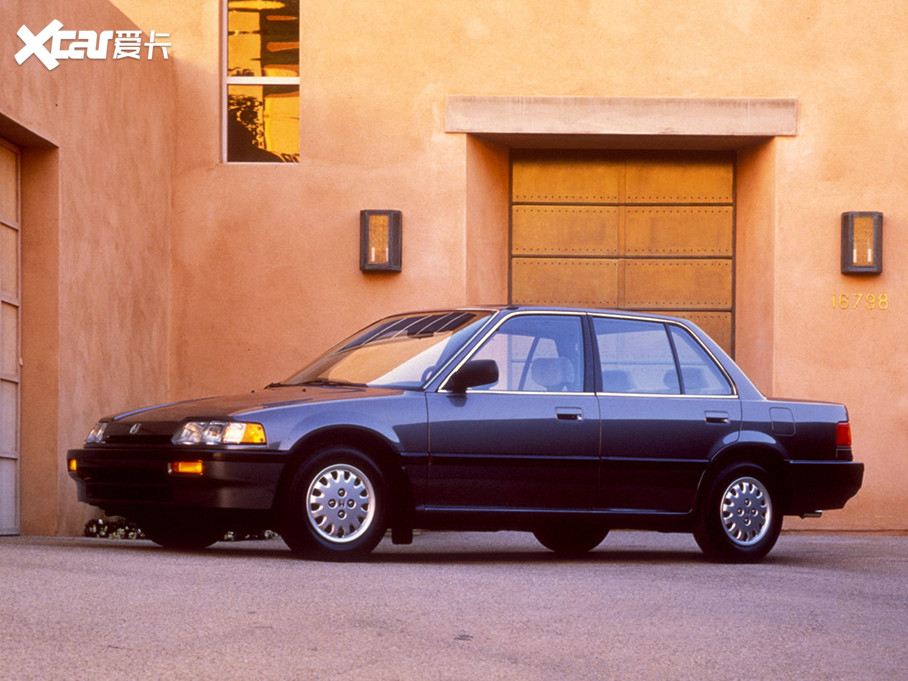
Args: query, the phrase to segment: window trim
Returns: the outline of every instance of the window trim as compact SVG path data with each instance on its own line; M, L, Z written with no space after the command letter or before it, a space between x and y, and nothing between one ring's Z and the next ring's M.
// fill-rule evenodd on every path
M229 6L230 0L222 0L221 4L220 31L220 77L221 81L219 102L220 106L220 148L219 153L220 163L232 165L247 166L288 166L293 167L299 165L299 157L296 162L278 161L229 161L228 156L228 93L230 85L266 86L271 85L296 86L301 92L301 77L229 76L228 46L229 20ZM301 136L297 138L297 157L301 154ZM301 110L301 97L297 108Z
M561 392L506 390L499 389L493 390L479 390L467 389L468 394L492 394L538 396L587 396L594 395L596 391L596 385L589 382L590 369L592 357L589 351L590 345L590 339L586 321L588 314L579 310L516 310L504 315L499 319L479 338L462 359L458 361L445 377L435 392L441 394L454 394L447 386L457 371L475 355L498 330L506 322L519 316L568 316L578 318L581 324L581 338L583 345L583 351L582 355L584 363L583 382L584 390L577 392Z
M595 391L597 395L607 396L660 398L669 399L739 399L738 387L729 373L715 355L689 327L679 321L649 317L639 315L603 314L589 313L590 322L591 342L595 368L601 366L597 340L595 331L594 320L598 318L645 322L661 325L670 345L675 365L675 369L679 376L679 386L683 386L680 374L680 362L669 327L676 327L687 333L701 349L705 351L708 357L719 370L731 389L731 394L697 394L681 392L672 394L658 393L607 392L603 390L601 371L594 371Z
M733 396L736 392L736 388L734 383L728 374L712 353L706 348L692 332L681 324L671 324L665 323L665 328L672 350L674 356L681 394L688 394L692 396L707 397L724 397L729 395ZM699 347L707 353L707 359L712 361L713 365L719 368L720 374L725 380L732 393L726 394L702 393L687 393L685 389L685 381L681 357L678 351L676 340L671 329L680 329L679 333L686 333L688 337L693 338L695 346Z
M287 77L256 77L234 76L227 76L225 79L225 85L299 85L299 78Z
M660 398L671 399L740 399L738 387L730 374L712 351L683 321L635 314L601 313L567 309L559 310L514 310L502 316L485 331L481 330L471 342L472 346L461 359L453 364L434 392L441 394L454 394L447 387L453 375L481 349L489 338L507 321L518 316L549 316L560 315L580 317L584 328L584 391L555 393L538 391L489 390L475 391L468 388L467 393L522 395L555 395L574 396L583 395ZM594 325L596 318L646 322L661 325L670 343L676 370L680 373L680 363L668 326L677 327L689 335L719 369L731 388L731 394L719 395L681 393L674 394L654 393L616 393L603 391L601 371L596 370L600 365L600 360ZM592 386L592 392L586 389Z

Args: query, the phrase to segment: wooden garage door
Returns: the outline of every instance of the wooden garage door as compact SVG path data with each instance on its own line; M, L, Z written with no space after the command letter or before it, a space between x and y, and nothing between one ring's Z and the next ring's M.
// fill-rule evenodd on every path
M733 351L734 249L734 158L727 154L526 152L515 154L512 161L510 298L512 303L581 306L655 312L688 318L698 324L728 351Z

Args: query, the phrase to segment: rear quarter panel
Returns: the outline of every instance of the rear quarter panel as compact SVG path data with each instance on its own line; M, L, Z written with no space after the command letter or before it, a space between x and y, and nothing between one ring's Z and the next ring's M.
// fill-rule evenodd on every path
M779 452L784 458L794 460L835 460L837 455L836 444L836 432L837 424L848 419L846 407L839 404L790 400L763 399L742 401L742 442L762 443Z

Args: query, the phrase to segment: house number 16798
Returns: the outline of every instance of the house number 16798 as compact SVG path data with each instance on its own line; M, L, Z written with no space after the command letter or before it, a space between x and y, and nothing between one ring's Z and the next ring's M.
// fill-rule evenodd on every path
M884 293L878 294L855 293L851 294L834 294L834 309L851 310L863 309L872 310L876 309L881 310L887 310L889 306L889 301L888 294Z

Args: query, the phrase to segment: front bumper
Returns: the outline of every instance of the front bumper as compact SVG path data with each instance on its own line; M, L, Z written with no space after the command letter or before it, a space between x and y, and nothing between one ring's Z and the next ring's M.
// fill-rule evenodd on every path
M860 489L863 481L864 463L843 461L789 461L785 463L786 477L790 486L787 513L794 515L802 515L824 510L841 509Z
M75 471L70 465L70 475L76 482L80 501L99 507L112 514L143 508L163 507L236 510L268 510L272 508L278 483L286 458L283 452L269 452L258 449L200 449L183 447L161 448L99 446L70 450L67 455L68 463L75 461ZM202 461L201 475L171 473L171 465L177 461Z

